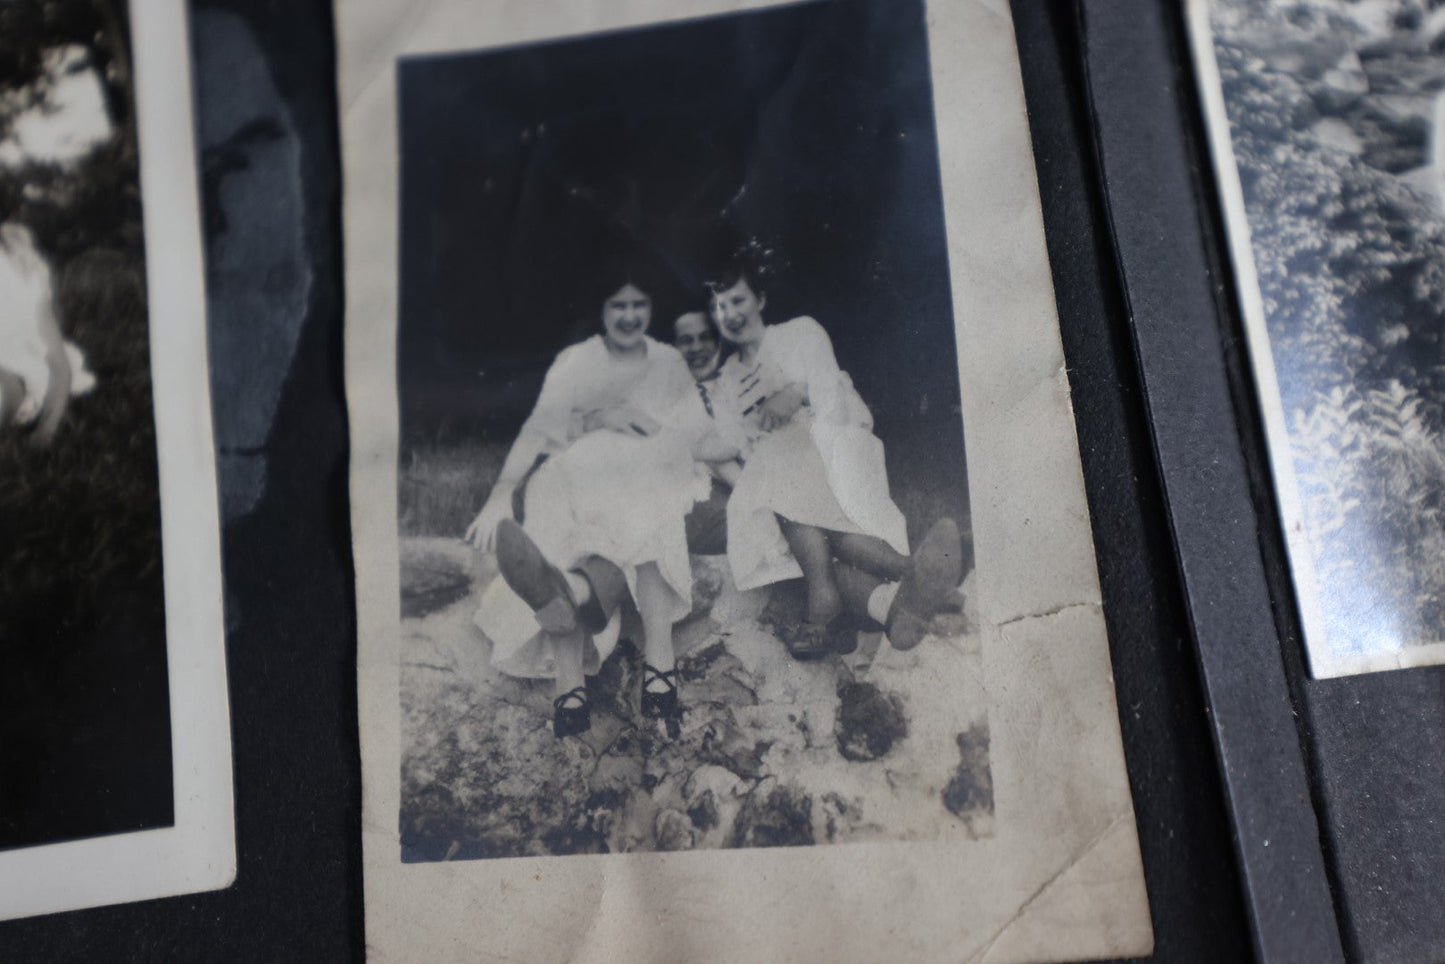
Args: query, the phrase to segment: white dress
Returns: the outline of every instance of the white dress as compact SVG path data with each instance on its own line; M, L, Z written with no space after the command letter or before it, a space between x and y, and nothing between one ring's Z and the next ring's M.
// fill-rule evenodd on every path
M41 332L50 308L51 278L48 266L29 242L28 232L15 230L13 225L0 226L0 299L0 367L18 376L25 383L27 400L43 397L50 380L47 343Z
M882 443L872 432L873 418L846 373L839 368L827 332L811 317L801 317L764 328L763 340L753 365L745 366L737 354L727 358L719 377L725 387L724 398L745 433L745 464L728 504L728 557L736 585L743 590L803 576L778 526L777 516L818 528L879 537L903 555L909 552L905 519L890 496ZM808 402L785 427L766 433L759 426L762 405L769 396L794 382L804 386Z
M40 407L50 384L51 373L45 327L56 325L52 313L52 276L49 266L34 246L28 230L14 223L0 224L0 368L18 376L25 385L25 397L15 418L22 423L32 421L39 415ZM94 379L79 348L69 342L61 341L71 370L71 395L83 394L94 386ZM52 336L59 338L58 329Z
M539 399L515 444L540 444L547 458L526 481L523 503L523 528L551 564L566 571L591 554L620 566L635 597L637 566L654 561L673 596L674 622L690 612L692 578L684 526L685 514L709 492L694 467L693 446L708 421L686 364L676 349L648 338L646 362L641 368L616 361L599 335L563 350L549 369ZM499 577L485 590L474 620L493 643L492 664L510 675L547 678L556 674L551 638L540 632L533 612ZM582 420L588 412L623 404L635 406L663 426L646 439L609 431L581 432ZM594 673L616 644L621 615L616 612L606 630L594 638L583 660L587 673Z

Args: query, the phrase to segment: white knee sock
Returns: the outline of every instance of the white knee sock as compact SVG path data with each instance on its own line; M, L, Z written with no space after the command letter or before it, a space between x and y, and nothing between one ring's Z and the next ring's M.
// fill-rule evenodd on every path
M580 606L586 603L593 595L590 582L579 573L572 571L566 571L564 576L576 604Z
M881 625L886 626L889 611L899 588L899 583L882 583L871 592L867 604L867 611L869 616Z

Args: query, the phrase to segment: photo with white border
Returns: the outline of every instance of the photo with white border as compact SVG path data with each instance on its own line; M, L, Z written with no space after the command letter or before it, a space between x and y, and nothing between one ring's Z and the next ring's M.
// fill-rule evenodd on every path
M629 638L632 647L594 645L599 677L623 653L643 671L623 688L620 674L587 691L588 727L565 711L583 697L552 703L561 648L516 650L540 655L547 672L531 686L499 681L495 643L474 617L489 586L518 596L546 632L570 632L606 579L569 581L571 560L529 521L546 492L557 492L556 451L526 480L516 479L521 503L487 509L487 473L506 480L498 465L537 399L536 373L523 371L517 391L491 401L502 424L490 455L474 451L453 467L442 456L454 429L418 418L409 403L435 382L444 407L460 390L417 371L444 372L465 333L410 342L416 276L407 274L408 217L431 222L436 237L486 189L486 170L463 192L408 210L407 165L449 162L443 149L408 152L407 72L442 63L502 63L488 55L576 37L606 60L607 44L678 36L658 23L706 28L700 18L751 18L759 10L834 13L846 4L575 3L541 7L364 1L337 5L345 199L348 407L352 418L352 519L358 598L359 712L363 756L363 844L368 952L379 960L580 959L758 960L826 957L840 961L944 957L998 962L1137 956L1150 952L1152 936L1011 20L1004 5L984 3L917 5L925 26L949 296L929 349L956 362L957 410L944 430L961 440L964 461L946 480L967 482L959 542L969 533L973 575L962 586L961 613L937 612L914 646L894 646L886 634L829 653L788 635L716 631L762 624L744 615L708 630L709 663L679 674L677 735L668 729L671 701L661 699L654 719L644 704L648 675L640 663L666 659L613 612L594 640ZM833 683L882 663L907 708L910 681L927 676L930 661L955 660L974 677L963 711L987 722L988 819L973 822L948 812L943 791L907 795L893 814L872 814L873 832L840 846L800 846L827 827L825 795L804 790L778 801L778 786L801 772L796 759L741 794L781 804L716 841L704 802L693 814L670 804L647 820L574 825L581 833L508 836L477 831L498 805L525 824L523 809L499 804L534 772L592 767L626 717L661 760L709 713L687 703L723 661L747 670L750 651L778 674ZM567 342L551 326L581 320L577 342L616 351L649 324L655 339L681 336L678 315L709 312L724 331L746 324L716 305L738 279L716 278L713 290L684 283L681 301L628 279L687 274L673 257L688 239L627 262L518 336L538 343L509 351L500 337L482 358L545 367ZM864 404L887 413L866 362L829 319L844 317L801 304L826 296L817 282L785 294L786 266L748 287L759 307L774 287L782 326L815 310ZM881 775L916 731L847 759L837 716L798 757L828 760L822 769ZM713 741L725 759L691 782L698 802L734 794L739 769L778 763L766 741ZM512 102L500 87L483 100L463 88L427 109L443 143L449 119L458 142ZM559 298L603 256L569 257L574 237L553 236ZM802 275L806 265L784 229L781 246L746 231L732 247L766 259L768 248ZM526 248L527 191L498 182L517 204L518 249L547 255L547 243ZM961 766L957 732L931 758L945 771ZM655 414L603 430L651 437ZM467 771L501 761L507 779L476 782ZM578 180L578 195L600 198L609 211L620 209L595 183ZM637 609L646 607L638 573L622 572ZM536 139L564 135L533 122L514 133ZM505 715L517 749L489 738ZM544 601L527 574L556 572ZM428 249L440 258L466 256L466 242ZM406 802L455 798L428 816ZM432 279L440 312L454 278ZM477 327L506 307L475 304ZM637 786L666 787L643 763ZM729 552L719 586L743 570ZM688 667L683 630L676 635L678 667ZM669 272L637 266L661 252ZM728 177L703 159L697 178ZM689 63L686 44L672 47L679 71ZM589 91L585 62L570 90ZM485 258L468 270L501 278ZM654 97L668 98L667 77L657 77ZM892 349L882 320L875 347ZM455 430L485 440L485 425ZM636 175L643 195L660 181Z
M4 263L7 328L0 350L0 443L10 464L3 509L26 550L28 566L6 564L4 621L25 631L5 639L7 683L26 695L0 707L7 740L0 754L0 917L5 919L224 888L236 875L232 782L216 481L210 409L201 234L190 93L190 47L185 6L176 0L91 4L43 4L19 0L3 8L10 87L3 92L0 167L6 192Z

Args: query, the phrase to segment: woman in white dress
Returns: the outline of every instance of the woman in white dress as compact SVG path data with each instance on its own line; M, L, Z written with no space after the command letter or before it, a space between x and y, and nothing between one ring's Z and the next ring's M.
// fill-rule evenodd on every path
M910 554L904 517L890 496L881 441L873 434L871 413L837 363L829 336L818 322L806 316L769 326L762 317L767 295L757 292L744 270L733 269L712 283L711 309L722 336L736 348L719 373L725 398L744 427L743 468L728 505L728 556L738 589L749 589L802 576L807 585L808 625L790 650L800 658L822 655L838 647L836 621L841 615L867 616L885 628L893 645L907 649L920 642L932 614L958 604L957 587L962 577L960 540L956 523L946 518L933 525L915 553Z
M621 602L629 591L642 618L644 655L643 714L666 721L674 732L680 715L671 626L690 612L692 579L683 517L708 491L693 459L700 453L722 457L737 452L710 452L702 437L709 429L688 367L677 349L649 338L651 300L637 285L628 282L609 295L602 306L602 333L562 350L547 373L536 406L522 428L485 503L465 537L479 548L496 551L502 575L485 592L475 620L493 643L492 664L512 675L555 678L554 731L559 737L584 731L591 725L584 676L596 673L617 642ZM513 501L522 492L522 522L513 519Z

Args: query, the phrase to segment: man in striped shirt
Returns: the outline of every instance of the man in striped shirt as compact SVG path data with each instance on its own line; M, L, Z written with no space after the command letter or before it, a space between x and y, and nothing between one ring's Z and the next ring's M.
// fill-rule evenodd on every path
M722 357L719 332L705 312L691 312L679 316L674 323L674 345L682 354L695 380L700 397L709 416L717 418L714 394ZM707 500L696 504L685 520L685 526L689 551L698 555L719 555L726 552L726 507L732 484L741 470L741 465L736 460L726 463L709 463L712 479L711 494Z

